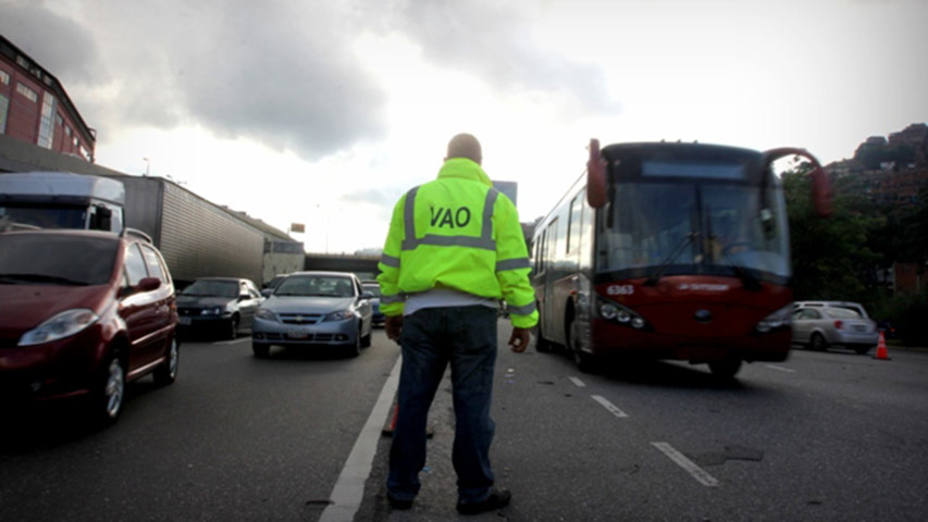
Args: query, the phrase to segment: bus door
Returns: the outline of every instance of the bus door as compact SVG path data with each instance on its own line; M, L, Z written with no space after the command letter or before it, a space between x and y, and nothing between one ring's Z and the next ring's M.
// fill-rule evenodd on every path
M561 335L555 335L558 329L557 324L555 289L555 283L559 273L557 269L557 238L558 218L554 218L547 226L543 257L544 268L543 283L542 318L542 333L548 340L558 341Z

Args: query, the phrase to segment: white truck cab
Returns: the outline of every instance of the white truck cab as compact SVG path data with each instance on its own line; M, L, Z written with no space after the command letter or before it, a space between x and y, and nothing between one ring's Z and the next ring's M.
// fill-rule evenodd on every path
M63 172L29 172L21 173L0 174L0 229L13 225L29 225L45 228L73 228L111 231L121 233L124 227L125 188L122 182L109 178Z

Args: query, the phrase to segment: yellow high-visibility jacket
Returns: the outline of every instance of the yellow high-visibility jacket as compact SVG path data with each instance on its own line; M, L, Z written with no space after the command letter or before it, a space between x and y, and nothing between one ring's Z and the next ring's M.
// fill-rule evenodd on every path
M513 326L527 328L534 326L538 319L534 292L529 280L530 265L526 245L515 206L508 197L492 187L492 183L478 163L465 158L452 158L445 162L435 180L413 188L400 198L395 207L379 267L381 272L377 279L381 288L381 309L386 316L402 315L406 295L430 290L436 287L449 288L481 297L505 300Z

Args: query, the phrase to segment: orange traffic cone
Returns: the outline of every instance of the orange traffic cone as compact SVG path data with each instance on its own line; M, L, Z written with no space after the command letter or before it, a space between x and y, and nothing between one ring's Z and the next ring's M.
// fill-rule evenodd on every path
M875 354L873 358L880 360L890 360L892 359L888 356L888 352L883 332L882 329L879 333L879 339L877 349Z

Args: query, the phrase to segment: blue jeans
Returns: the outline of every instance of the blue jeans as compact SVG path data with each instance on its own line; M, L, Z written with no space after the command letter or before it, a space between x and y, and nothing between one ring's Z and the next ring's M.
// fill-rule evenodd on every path
M482 306L423 308L404 319L401 338L403 360L398 393L398 413L391 446L387 487L390 496L399 500L413 500L420 489L419 473L426 461L426 427L428 411L449 361L452 369L453 401L456 420L452 459L458 478L458 502L463 503L481 502L487 498L494 481L488 454L495 428L490 412L494 368L497 352L497 310Z

